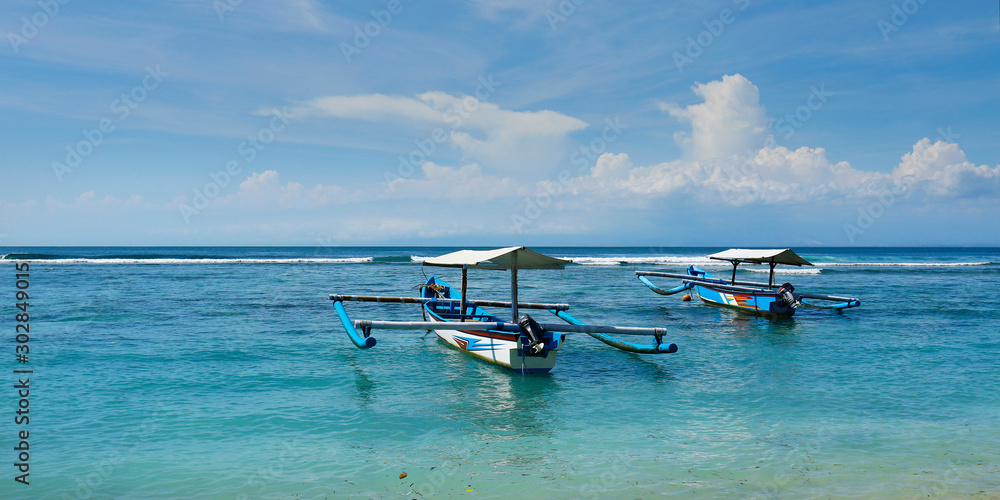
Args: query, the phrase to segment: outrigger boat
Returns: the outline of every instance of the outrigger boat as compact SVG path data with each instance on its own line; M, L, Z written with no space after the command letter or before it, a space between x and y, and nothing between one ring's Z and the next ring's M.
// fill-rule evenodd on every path
M637 278L655 292L662 295L671 295L693 289L704 303L760 314L791 317L799 305L817 308L838 310L860 306L860 299L827 295L798 293L790 283L776 285L774 279L775 265L813 266L790 249L768 249L764 250L732 249L710 255L710 259L728 261L733 265L732 278L728 280L715 277L697 266L691 265L685 274L644 271L636 271ZM767 264L770 268L768 283L736 281L736 269L742 263ZM671 289L664 289L656 286L647 277L679 278L683 281L681 285ZM827 301L819 303L810 300Z
M350 339L358 348L367 349L376 346L376 340L371 335L371 329L433 330L438 337L449 345L480 359L511 369L518 373L547 373L555 366L557 355L568 333L585 333L611 346L630 352L650 354L673 353L677 351L676 344L662 342L665 329L587 325L567 313L570 305L551 303L526 303L518 301L518 271L528 269L560 269L571 261L550 257L523 247L510 247L486 251L463 250L425 260L423 266L462 268L462 282L460 292L437 276L431 276L421 285L419 297L362 296L331 294L330 298ZM351 320L344 307L344 301L350 301L421 304L424 322ZM511 301L475 301L467 299L467 273L469 269L510 270ZM565 323L537 323L529 314L518 316L522 309L547 310ZM654 343L642 345L620 340L608 334L654 336ZM510 322L485 311L484 306L511 308Z

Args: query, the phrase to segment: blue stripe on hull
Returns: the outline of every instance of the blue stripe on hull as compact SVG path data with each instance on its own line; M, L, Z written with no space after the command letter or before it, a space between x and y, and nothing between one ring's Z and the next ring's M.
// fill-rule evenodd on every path
M793 316L797 309L785 306L778 301L776 293L772 292L766 293L742 293L730 291L713 289L709 287L699 285L695 287L700 298L705 302L710 304L763 315Z

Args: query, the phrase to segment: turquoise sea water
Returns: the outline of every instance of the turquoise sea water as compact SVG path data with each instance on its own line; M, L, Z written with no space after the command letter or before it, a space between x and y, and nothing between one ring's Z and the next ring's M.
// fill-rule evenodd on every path
M790 321L756 317L652 293L632 274L638 269L680 272L720 248L538 248L541 252L581 262L560 271L522 271L520 300L570 302L573 315L589 323L667 327L679 353L649 356L617 351L585 335L569 337L551 374L520 376L463 355L425 332L375 331L379 346L361 352L345 336L328 298L329 293L413 295L424 274L419 260L453 248L0 248L4 381L0 392L4 498L602 498L906 498L1000 497L1000 249L796 249L818 266L778 275L801 291L861 297L862 307L840 313L803 309ZM30 486L15 483L16 394L14 369L30 368ZM30 262L30 361L15 362L15 261ZM419 320L418 306L348 303L354 319ZM508 275L502 272L470 272L470 297L507 299ZM458 282L458 271L435 269L449 281ZM760 271L740 271L744 279L767 279Z

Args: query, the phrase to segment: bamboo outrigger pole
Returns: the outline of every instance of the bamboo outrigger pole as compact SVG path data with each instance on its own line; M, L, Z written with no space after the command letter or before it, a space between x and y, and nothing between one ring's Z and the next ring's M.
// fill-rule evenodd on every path
M361 329L395 329L418 330L490 330L516 332L520 332L521 328L517 323L491 322L472 321L468 322L437 322L354 320L353 327ZM549 323L539 323L539 327L547 331L567 333L607 333L625 335L662 335L667 332L664 328L604 326L600 325Z
M350 295L330 294L330 300L343 302L345 301L368 302L391 303L404 303L423 304L429 302L459 302L459 299L411 297L381 296L368 296ZM518 308L525 309L569 310L570 305L565 303L529 303L518 303ZM473 300L467 302L470 304L492 307L503 307L507 308L511 307L511 303L506 301Z

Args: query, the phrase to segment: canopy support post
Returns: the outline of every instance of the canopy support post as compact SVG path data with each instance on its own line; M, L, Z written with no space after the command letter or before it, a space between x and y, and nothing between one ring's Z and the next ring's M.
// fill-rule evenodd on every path
M511 285L512 321L517 324L518 321L518 299L517 276L517 253L515 252L511 254Z
M732 261L733 267L731 283L731 284L735 285L736 279L736 271L739 263L736 259Z
M463 264L462 269L461 298L460 312L463 322L466 316L467 302L467 274L468 266Z
M773 260L770 263L769 285L769 288L773 288L774 284L774 271L776 264Z

